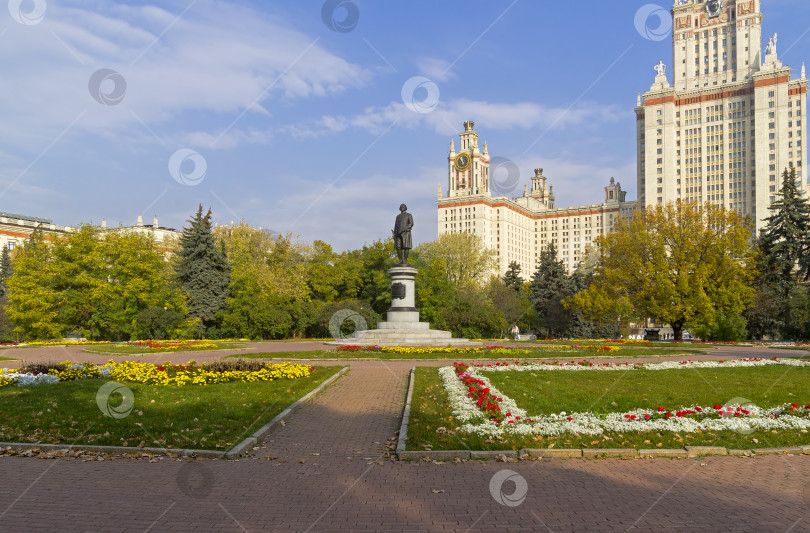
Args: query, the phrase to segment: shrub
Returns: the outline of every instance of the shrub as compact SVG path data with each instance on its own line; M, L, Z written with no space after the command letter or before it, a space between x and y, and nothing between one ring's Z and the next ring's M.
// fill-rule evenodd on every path
M175 310L158 307L151 307L139 312L135 319L135 326L134 337L140 339L166 339L173 338L173 333L181 326L184 317Z

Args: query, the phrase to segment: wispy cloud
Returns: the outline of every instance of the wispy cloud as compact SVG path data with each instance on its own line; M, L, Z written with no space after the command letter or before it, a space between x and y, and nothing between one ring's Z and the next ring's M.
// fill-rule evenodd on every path
M456 78L455 74L450 69L451 63L443 59L431 57L420 57L415 60L415 63L420 73L427 77L435 82L444 82Z
M552 127L553 130L563 130L574 126L603 124L620 120L625 112L617 106L585 102L571 109L551 107L531 102L504 103L460 99L451 101L442 101L432 113L424 114L414 113L401 103L395 102L383 107L371 107L354 116L324 116L312 124L287 125L283 130L298 137L318 137L341 132L349 128L363 129L375 135L394 120L399 119L399 124L407 128L427 127L441 134L454 135L462 121L473 119L486 125L487 130L535 129Z
M219 117L224 127L235 114L247 108L250 114L272 116L274 108L301 99L327 96L366 84L372 72L342 58L322 46L316 45L286 73L293 59L312 42L312 38L285 25L282 21L229 2L211 0L199 3L178 19L177 14L155 6L131 6L116 2L85 8L86 2L49 3L46 19L38 26L9 25L0 53L4 74L0 82L3 95L0 111L5 118L0 126L0 140L13 142L50 137L84 109L89 111L77 128L101 135L140 127L135 115L154 128L186 113L208 113L209 118ZM126 94L118 106L105 106L93 100L88 90L88 79L100 67L118 71L126 82ZM19 124L24 124L27 139L19 139ZM242 138L249 141L256 137L248 134ZM265 90L284 73L265 95Z

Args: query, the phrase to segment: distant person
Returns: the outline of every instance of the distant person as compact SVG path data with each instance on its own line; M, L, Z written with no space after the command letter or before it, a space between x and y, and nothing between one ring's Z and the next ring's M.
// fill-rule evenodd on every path
M521 340L520 339L520 332L519 327L515 324L511 330L511 332L515 341Z

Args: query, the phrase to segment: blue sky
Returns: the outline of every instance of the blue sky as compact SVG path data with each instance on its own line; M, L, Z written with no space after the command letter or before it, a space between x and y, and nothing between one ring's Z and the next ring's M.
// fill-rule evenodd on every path
M635 200L635 106L637 94L650 88L659 59L671 65L671 40L656 15L669 11L673 1L645 2L455 1L437 2L305 1L295 2L190 0L147 2L9 0L9 9L0 12L0 171L1 211L45 217L65 226L86 222L130 225L141 213L148 224L156 214L162 225L181 228L199 203L212 207L216 222L244 221L309 241L320 238L342 251L388 236L400 202L414 214L416 243L436 238L436 189L446 186L446 157L450 141L470 118L493 156L513 161L521 173L514 193L520 195L534 168L543 167L556 194L558 207L602 202L603 188L613 175ZM798 76L802 61L810 61L810 12L806 0L763 0L764 36L779 31L779 57ZM636 15L644 6L651 17L638 21Z

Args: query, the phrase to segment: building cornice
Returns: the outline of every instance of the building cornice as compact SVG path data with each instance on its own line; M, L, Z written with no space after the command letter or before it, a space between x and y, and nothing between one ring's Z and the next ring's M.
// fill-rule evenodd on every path
M438 209L482 205L492 208L506 208L533 220L539 220L564 217L594 215L608 213L619 213L623 207L636 207L637 201L618 203L613 205L599 204L562 208L556 208L538 212L524 207L510 199L498 198L493 199L479 196L472 199L464 199L444 198L437 201Z

